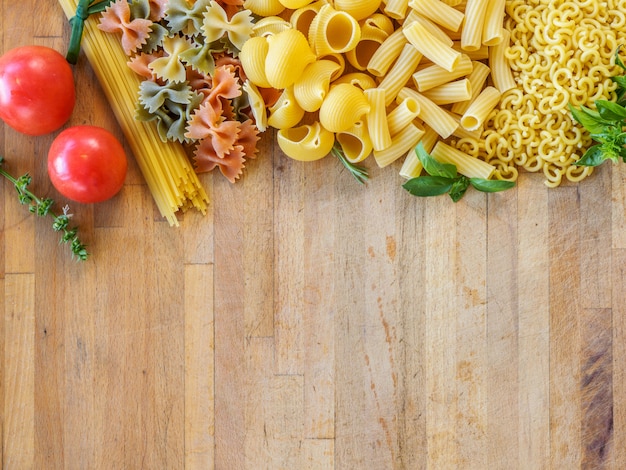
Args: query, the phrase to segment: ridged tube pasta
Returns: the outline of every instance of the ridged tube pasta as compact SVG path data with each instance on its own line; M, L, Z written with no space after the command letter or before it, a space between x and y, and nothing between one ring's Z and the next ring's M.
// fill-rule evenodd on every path
M467 110L461 118L460 122L462 127L470 131L479 129L500 100L501 94L494 86L487 86L476 98L470 105Z
M269 44L268 52L265 61L265 68L267 80L271 87L278 89L282 89L287 88L295 83L300 77L306 66L316 60L316 58L309 46L307 39L300 31L293 29L289 29L266 38Z
M377 11L381 3L381 0L335 0L334 3L337 10L345 11L358 20L364 19L373 14Z
M379 87L385 90L386 94L386 105L390 105L395 100L398 93L407 83L411 79L412 75L422 58L422 55L411 43L406 43L399 57L387 74L380 82Z
M423 166L413 147L408 152L399 173L401 177L408 179L420 176L423 169ZM426 126L423 134L418 143L421 143L425 150L430 153L435 144L439 139L439 135L430 127Z
M424 134L424 130L419 128L415 124L411 123L403 129L392 138L392 142L390 146L383 150L379 151L374 150L373 155L376 162L380 168L382 168L392 163L399 158L407 154L410 149L415 147Z
M351 127L362 118L362 116L370 111L370 106L362 89L347 83L340 84L331 86L328 94L323 102L319 112L319 119L322 126L332 132L342 132Z
M464 14L460 11L445 3L440 0L409 0L409 7L416 11L418 13L433 21L439 25L451 31L458 31L464 19Z
M301 161L311 161L318 160L328 155L335 143L335 135L321 126L319 122L313 122L315 123L287 129L279 130L277 134L277 142L284 154L293 159Z
M430 32L422 23L415 21L402 29L408 41L421 53L435 64L437 64L448 72L453 72L458 64L462 54Z
M496 168L492 165L482 160L467 154L440 141L434 147L431 152L431 156L442 163L450 163L455 165L459 173L469 178L478 178L489 179L494 173Z
M254 14L265 17L277 15L284 11L285 7L279 0L245 0L243 6Z
M336 10L332 5L328 4L321 7L320 11L312 21L309 32L309 41L315 53L319 56L331 53L344 53L356 47L361 37L361 29L356 19L346 12Z
M362 161L370 155L373 149L373 147L367 127L367 125L361 120L355 123L352 127L336 134L336 140L340 145L346 159L352 163L357 163Z
M293 86L285 89L275 104L270 107L269 110L270 114L268 118L268 125L277 129L284 129L294 127L301 121L304 116L305 112L298 103L294 95Z
M472 90L470 81L466 77L464 79L452 81L431 89L422 94L438 105L444 105L459 102L468 101L472 96Z
M393 136L399 132L416 118L420 112L420 107L418 102L412 97L405 97L404 99L400 100L397 106L391 110L387 116L387 125L389 129L389 133Z
M294 85L294 95L299 105L307 112L314 112L319 110L324 99L328 93L332 76L342 67L335 62L330 60L318 60L308 65L305 69L300 79Z
M405 45L408 42L401 29L397 29L383 42L373 55L367 66L367 70L373 75L379 77L383 77L402 51Z
M239 54L239 58L249 80L257 86L265 88L271 87L265 72L266 68L266 59L269 49L269 44L266 38L262 36L256 36L249 39L243 44L242 49Z

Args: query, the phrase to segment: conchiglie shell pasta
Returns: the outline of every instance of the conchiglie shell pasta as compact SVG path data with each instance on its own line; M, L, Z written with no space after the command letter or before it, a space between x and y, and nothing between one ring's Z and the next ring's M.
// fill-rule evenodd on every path
M323 102L319 112L319 119L323 127L332 132L342 132L348 129L361 119L363 115L370 111L370 107L362 89L347 83L343 83L337 85L331 86L330 91Z
M290 22L278 16L267 16L262 18L254 24L253 29L254 36L264 36L273 35L291 28L292 27Z
M308 112L314 112L319 109L329 89L332 76L342 67L335 62L328 60L318 60L308 65L305 69L300 79L294 85L294 94L297 101L302 108Z
M367 125L361 120L355 123L352 127L336 134L336 140L340 145L346 159L352 163L357 163L362 161L370 155L373 149L373 146L367 129Z
M381 0L335 0L335 9L347 12L356 19L359 20L363 19L371 15L377 11L381 3Z
M370 76L364 73L358 72L353 72L351 73L347 73L333 81L334 85L345 83L353 85L360 88L360 89L365 90L376 87L376 83L374 79Z
M346 52L346 57L349 63L358 70L365 71L372 57L380 46L390 34L378 25L372 17L371 21L364 21L361 25L361 38L356 47Z
M254 13L254 14L265 17L276 15L282 12L285 8L283 4L278 0L245 0L243 7Z
M301 161L311 161L318 160L329 154L333 147L335 142L335 135L321 126L319 122L314 122L313 124L280 130L277 134L277 141L284 154L293 159Z
M268 82L271 87L278 89L284 89L294 84L299 78L306 66L311 63L316 59L308 44L306 37L300 32L294 29L290 29L267 37L269 46L265 61L265 69Z
M294 10L305 6L313 2L311 1L313 0L280 0L280 1L286 8Z
M266 68L266 59L269 49L269 44L266 38L262 36L257 36L249 39L243 44L242 49L239 54L239 58L246 73L247 78L253 83L258 86L266 88L271 86L268 80L265 72Z
M305 111L300 106L294 96L293 87L290 87L283 90L283 92L275 104L269 108L270 114L268 118L268 125L277 129L284 129L294 127L301 121L304 116Z
M292 12L289 20L294 29L296 29L301 32L306 36L308 36L311 24L323 5L327 4L327 2L320 0L320 1L309 4Z
M318 56L331 53L344 53L354 48L359 42L361 35L360 27L356 19L346 12L336 10L329 4L323 6L312 22L309 31L309 41L313 49Z

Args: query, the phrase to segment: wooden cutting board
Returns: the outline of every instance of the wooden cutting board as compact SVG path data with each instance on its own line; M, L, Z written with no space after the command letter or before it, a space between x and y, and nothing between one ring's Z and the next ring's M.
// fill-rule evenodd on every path
M539 174L522 175L515 190L488 196L471 191L456 205L446 198L417 199L404 192L394 167L381 170L370 164L371 182L361 187L332 157L306 165L283 157L270 134L263 138L259 157L234 186L218 174L202 176L212 201L207 215L187 212L176 229L161 219L132 157L126 186L115 199L96 206L71 205L93 257L82 265L71 260L47 220L36 220L17 200L13 188L3 180L0 210L0 358L1 462L5 469L381 469L520 469L626 468L626 219L626 166L604 167L582 183L548 190ZM56 0L0 2L1 51L26 43L45 44L64 52L69 31ZM52 189L45 174L45 156L53 136L27 138L2 125L0 147L10 172L33 174L33 190L64 202ZM88 64L82 57L75 69L79 98L71 124L95 124L122 136Z

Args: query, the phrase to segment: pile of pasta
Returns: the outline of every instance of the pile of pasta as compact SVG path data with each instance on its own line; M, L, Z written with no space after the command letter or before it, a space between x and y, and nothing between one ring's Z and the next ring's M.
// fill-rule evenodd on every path
M98 28L105 32L118 35L125 54L129 57L128 65L142 80L139 86L135 117L139 121L154 122L161 140L178 142L192 147L195 172L202 173L218 168L229 181L234 182L242 173L246 159L255 158L257 153L258 129L249 114L249 104L241 89L245 76L236 56L243 44L252 34L253 21L250 10L214 1L199 0L194 3L183 0L116 0L107 7L101 16Z
M263 19L256 21L251 38L244 43L239 57L249 80L244 84L259 129L276 128L278 143L285 154L299 160L314 160L325 157L336 144L353 164L372 156L380 168L402 159L400 174L407 179L420 175L423 169L413 149L419 141L437 160L456 164L459 172L467 176L516 180L519 167L531 172L543 171L549 186L559 185L564 177L575 182L590 174L593 169L574 165L592 141L569 114L568 104L593 106L595 99L608 98L615 87L609 77L616 71L613 55L624 31L624 1L502 0L332 0L246 0L244 6ZM263 102L263 89L281 89L280 99L273 103Z
M520 169L544 173L547 186L558 186L564 180L579 181L592 173L592 168L574 164L591 144L591 139L573 119L567 105L594 107L596 99L609 99L616 86L610 78L618 71L613 55L626 36L626 0L193 0L116 0L103 12L98 28L118 36L131 69L140 79L134 118L155 125L161 140L183 144L192 149L195 172L217 169L233 183L242 175L246 160L256 156L259 134L273 128L282 153L296 160L313 161L326 157L336 148L353 165L370 157L381 168L393 165L403 178L419 177L424 171L414 149L419 142L438 161L455 164L460 174L470 177L516 180Z

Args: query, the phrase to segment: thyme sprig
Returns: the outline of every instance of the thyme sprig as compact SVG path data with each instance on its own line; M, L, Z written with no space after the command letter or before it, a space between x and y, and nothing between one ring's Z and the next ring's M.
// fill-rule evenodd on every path
M72 254L72 258L83 261L87 259L89 254L85 246L78 237L78 228L69 225L72 215L69 211L69 205L63 206L62 214L57 215L51 210L55 202L49 198L39 198L27 188L31 183L32 177L27 173L17 178L8 173L2 166L5 160L0 155L0 173L13 184L18 194L18 198L20 203L28 206L30 212L42 217L51 216L53 219L52 227L54 231L62 232L60 243L64 243L69 244Z
M344 166L359 183L364 184L368 180L369 176L367 170L363 167L354 164L347 160L339 144L335 144L331 151L332 155L336 157Z

